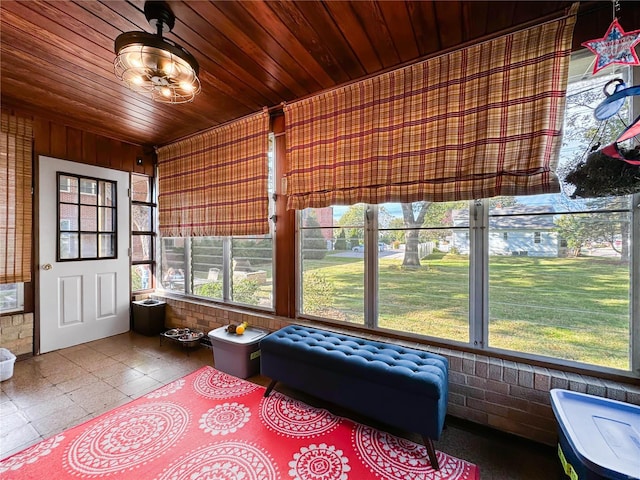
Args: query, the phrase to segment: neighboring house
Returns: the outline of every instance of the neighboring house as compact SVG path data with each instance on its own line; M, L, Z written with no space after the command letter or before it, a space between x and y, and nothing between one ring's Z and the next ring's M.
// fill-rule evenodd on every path
M317 217L317 220L322 229L321 231L325 240L332 243L334 233L332 229L334 225L333 224L333 207L326 207L322 208L318 208L314 209Z
M491 211L489 223L489 255L500 255L550 257L566 256L566 245L559 236L555 224L553 215L544 215L556 212L553 206L518 206L495 209ZM470 249L468 231L453 230L451 248L455 248L460 254L468 254ZM452 210L453 226L465 226L469 224L469 209Z
M333 250L334 234L333 225L333 207L329 206L330 207L319 208L315 208L312 210L302 210L303 220L303 225L308 225L308 219L311 212L313 212L314 217L321 229L319 230L326 242L326 246L327 250Z

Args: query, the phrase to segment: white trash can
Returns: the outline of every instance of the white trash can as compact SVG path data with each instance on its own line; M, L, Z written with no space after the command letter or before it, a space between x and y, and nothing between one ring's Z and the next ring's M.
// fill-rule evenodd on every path
M244 379L257 374L260 370L260 350L259 343L262 338L266 336L269 332L251 327L249 327L240 335L233 333L228 333L225 325L209 332L208 337L212 345L214 364L215 368L225 373Z
M13 376L14 364L17 357L6 348L0 348L0 381L4 381L9 379Z

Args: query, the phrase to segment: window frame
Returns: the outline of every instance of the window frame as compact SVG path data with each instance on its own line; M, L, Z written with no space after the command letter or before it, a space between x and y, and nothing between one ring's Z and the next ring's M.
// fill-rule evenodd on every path
M157 223L157 205L156 198L157 184L156 177L132 172L130 180L130 214L131 222L133 222L133 214L134 206L142 206L150 208L150 217L149 222L150 230L135 230L131 227L131 242L130 267L145 266L149 269L149 283L148 288L142 288L135 291L131 280L131 293L140 293L152 290L156 288L156 252L158 252L156 227ZM133 260L133 241L135 236L145 237L149 237L149 245L150 251L149 256L149 260ZM149 191L149 201L140 201L134 199L133 188L133 180L134 176L147 179ZM133 280L133 275L130 279Z
M302 226L303 213L298 210L296 218L296 243L298 250L296 265L296 317L344 326L352 326L425 340L438 344L472 349L480 353L498 355L505 358L522 359L547 364L630 377L640 378L640 262L633 260L640 258L640 192L631 196L628 210L632 224L629 256L630 268L629 335L630 369L626 370L569 360L516 350L508 350L489 346L489 266L490 252L489 239L490 199L469 201L469 225L466 229L469 240L469 342L464 342L385 328L378 326L378 252L377 245L379 232L386 230L377 226L377 205L365 205L364 218L364 322L360 324L306 314L300 311L303 304L302 279L302 232L310 228ZM597 213L598 209L585 211L572 211L567 214ZM626 212L627 210L604 209L608 212Z

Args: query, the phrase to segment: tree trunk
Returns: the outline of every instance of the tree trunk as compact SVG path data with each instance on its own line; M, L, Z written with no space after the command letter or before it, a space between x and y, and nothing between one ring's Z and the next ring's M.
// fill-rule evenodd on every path
M406 230L405 235L406 247L402 266L405 267L412 267L410 268L420 267L421 265L418 248L419 239L418 236L418 230Z
M623 221L621 225L621 252L620 250L621 258L621 263L628 263L629 259L629 241L628 243L629 235L629 222Z
M414 212L414 205L413 203L405 203L401 204L404 222L406 228L405 233L405 252L402 267L415 268L422 266L421 265L418 247L419 243L419 231L411 229L421 226L424 221L425 215L432 202L421 202L418 210ZM414 216L416 212L418 216ZM418 203L415 206L418 207Z

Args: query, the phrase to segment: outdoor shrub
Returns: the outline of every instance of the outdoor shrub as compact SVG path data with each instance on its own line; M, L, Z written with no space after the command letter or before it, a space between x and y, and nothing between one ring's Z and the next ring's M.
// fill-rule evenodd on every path
M338 236L335 241L334 249L337 250L346 250L347 248L346 240L346 236L343 228L341 230Z
M321 260L326 256L327 248L327 242L323 235L322 230L318 228L320 225L314 215L310 215L307 219L306 223L308 227L315 227L313 228L304 230L303 235L303 259L312 259Z
M131 276L131 290L133 291L137 291L142 289L142 281L141 276L138 272L137 269L133 269Z
M250 261L251 265L261 265L271 262L273 254L273 248L271 239L253 240L242 240L234 239L233 244L233 254L234 258L244 258Z
M259 287L257 282L253 280L234 280L233 285L233 291L232 296L234 301L249 304L257 304L258 301L257 296L258 289Z
M222 298L222 282L210 282L205 284L196 286L193 292L197 295L212 298Z
M234 280L233 287L233 300L238 302L250 304L256 304L257 302L258 282L251 280ZM216 298L220 299L223 297L222 286L222 282L210 282L205 284L196 286L194 292L196 295L211 298Z
M330 282L326 278L323 274L315 270L305 272L303 281L304 289L304 309L305 313L310 313L319 314L332 306L334 302L335 290L335 286Z

